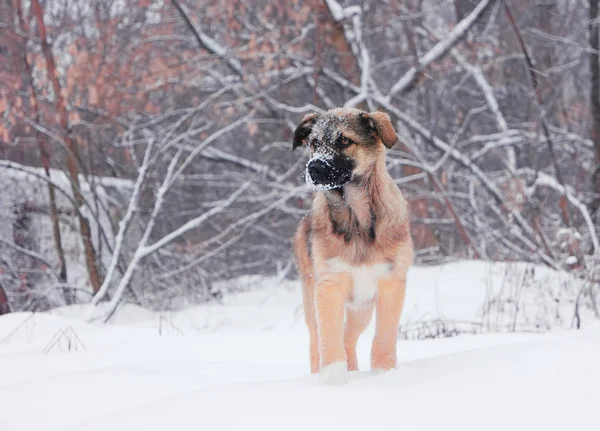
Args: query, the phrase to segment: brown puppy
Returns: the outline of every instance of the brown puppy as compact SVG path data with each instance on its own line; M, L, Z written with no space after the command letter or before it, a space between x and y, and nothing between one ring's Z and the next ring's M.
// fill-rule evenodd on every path
M371 351L371 367L375 370L388 370L396 366L396 343L400 316L404 299L407 271L413 260L413 248L405 199L387 171L385 163L385 151L396 143L397 136L388 115L382 112L369 113L353 109L338 108L321 114L307 114L294 132L293 149L306 143L310 146L311 157L306 166L306 180L316 191L312 204L312 211L300 223L294 239L296 260L302 281L305 318L310 334L310 361L312 374L319 372L327 383L346 383L348 370L357 370L356 344L360 335L368 325L376 307L376 332Z

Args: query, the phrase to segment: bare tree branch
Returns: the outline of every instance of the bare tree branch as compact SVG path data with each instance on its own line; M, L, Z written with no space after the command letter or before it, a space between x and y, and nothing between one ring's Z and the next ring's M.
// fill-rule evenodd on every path
M200 47L211 53L216 55L223 59L236 74L240 76L244 76L244 71L239 61L229 56L225 48L222 47L215 41L203 32L198 26L193 23L189 17L189 13L186 7L177 0L170 0L179 13L194 36Z
M418 61L418 65L410 68L408 72L392 86L386 98L387 103L395 95L399 93L403 94L411 90L417 83L423 71L432 63L446 55L448 51L462 39L473 25L486 11L491 6L495 4L496 0L481 0L473 11L462 20L441 40L423 56Z

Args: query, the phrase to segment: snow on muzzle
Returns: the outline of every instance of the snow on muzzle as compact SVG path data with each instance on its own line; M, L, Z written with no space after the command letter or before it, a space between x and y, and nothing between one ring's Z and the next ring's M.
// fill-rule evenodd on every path
M342 156L317 153L306 163L306 170L305 174L306 182L312 186L316 190L328 190L342 187L352 179L352 164L351 159Z

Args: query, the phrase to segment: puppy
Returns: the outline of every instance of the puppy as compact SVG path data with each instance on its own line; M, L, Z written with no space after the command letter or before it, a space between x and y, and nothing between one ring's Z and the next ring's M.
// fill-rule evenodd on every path
M376 331L371 350L371 366L373 370L388 370L396 367L396 346L399 322L405 294L407 272L413 261L413 249L406 201L387 171L385 161L386 148L391 148L398 139L388 115L383 112L366 112L355 109L337 108L321 114L310 114L305 116L294 132L293 149L305 144L310 147L310 159L306 165L305 178L315 191L311 212L300 223L294 239L294 251L303 287L303 300L306 323L310 334L310 373L319 373L325 382L333 384L346 383L348 371L357 370L356 346L360 335L368 325L376 308Z

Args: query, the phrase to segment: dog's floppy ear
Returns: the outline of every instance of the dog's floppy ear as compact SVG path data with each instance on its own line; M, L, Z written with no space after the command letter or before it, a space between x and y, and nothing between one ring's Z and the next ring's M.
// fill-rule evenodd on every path
M367 114L372 121L372 125L375 130L380 138L382 142L387 148L391 148L394 146L398 139L390 118L388 114L382 111L378 111Z
M302 145L303 145L310 134L314 125L318 118L318 114L312 113L305 116L297 127L294 132L293 141L293 150Z

